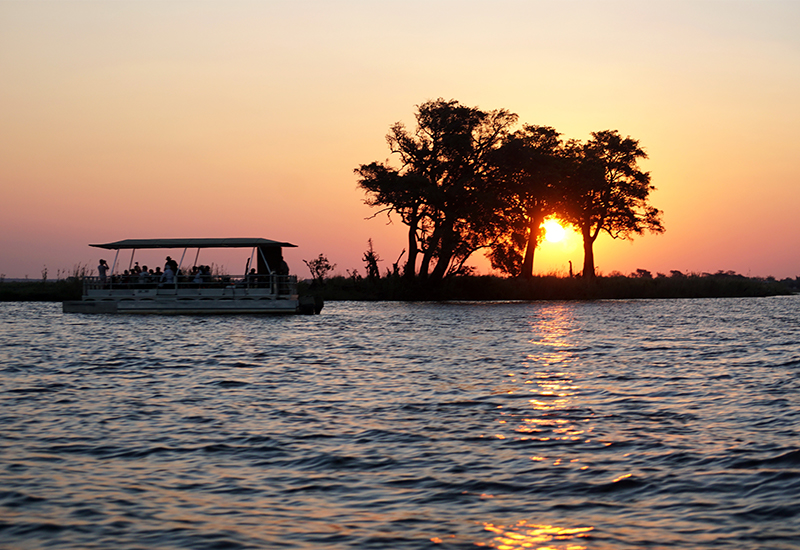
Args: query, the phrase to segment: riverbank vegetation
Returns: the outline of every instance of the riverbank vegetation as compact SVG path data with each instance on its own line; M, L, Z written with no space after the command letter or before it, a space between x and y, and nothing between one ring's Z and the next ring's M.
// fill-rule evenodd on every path
M53 301L80 300L83 286L82 280L78 278L70 278L61 280L15 281L0 281L0 302L15 301Z
M410 281L396 275L373 280L356 276L338 276L325 280L323 284L308 281L300 284L300 292L313 295L328 301L348 300L361 301L514 301L689 298L757 297L793 294L800 291L800 278L783 280L750 278L728 272L683 275L675 271L669 276L651 276L640 271L629 276L618 274L591 278L546 276L535 276L528 278L507 278L492 276L459 276L447 278L435 286L415 280Z
M637 272L627 276L616 274L588 279L577 277L537 276L523 279L492 276L456 276L447 278L435 286L416 280L409 281L397 274L380 277L361 277L358 273L321 279L300 281L299 286L300 295L311 295L329 301L512 301L677 298L752 297L794 294L800 292L800 279L749 278L730 272L723 272L685 275L674 271L668 276L659 274L654 277L642 269ZM76 277L62 280L0 281L0 302L17 301L54 301L77 300L81 299L82 281Z

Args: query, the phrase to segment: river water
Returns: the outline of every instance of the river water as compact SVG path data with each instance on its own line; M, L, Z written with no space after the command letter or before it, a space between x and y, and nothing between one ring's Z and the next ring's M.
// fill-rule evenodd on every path
M407 549L492 547L501 549L800 548L800 296L775 298L514 303L328 303L320 316L206 317L63 315L57 303L0 303L0 548L148 549L339 548Z

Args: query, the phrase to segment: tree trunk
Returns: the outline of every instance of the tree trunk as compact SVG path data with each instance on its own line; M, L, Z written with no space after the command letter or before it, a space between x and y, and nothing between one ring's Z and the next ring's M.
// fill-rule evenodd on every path
M439 241L440 243L445 221L444 221L437 225L426 243L426 248L424 252L422 262L420 268L420 278L427 279L431 261L438 247Z
M520 277L528 279L533 278L533 263L535 251L538 244L539 227L542 222L542 217L540 212L535 212L530 218L527 241L521 270Z
M436 266L431 273L431 281L438 282L442 280L452 259L454 251L456 238L451 223L442 232Z
M593 245L596 235L592 238L591 231L591 227L587 225L581 228L583 238L584 256L584 263L582 275L585 278L595 278L595 268L593 252Z
M453 255L452 247L449 243L445 244L445 239L443 239L443 243L438 256L436 265L431 274L431 280L435 283L442 280L452 259Z
M409 225L408 239L409 247L409 255L405 267L404 274L404 278L411 280L416 276L416 261L418 250L416 238L416 231L417 221L415 218Z

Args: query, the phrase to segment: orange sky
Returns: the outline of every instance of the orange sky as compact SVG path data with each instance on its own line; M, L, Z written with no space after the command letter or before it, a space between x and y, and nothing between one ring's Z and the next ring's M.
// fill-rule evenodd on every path
M86 245L127 238L262 237L297 243L286 255L293 272L307 275L303 261L324 252L340 271L364 268L361 258L370 237L387 268L405 246L404 226L373 218L356 186L355 166L389 157L384 137L393 121L411 122L415 105L439 97L486 109L507 108L527 123L553 126L568 138L587 139L591 131L614 129L640 140L651 158L643 163L657 189L651 203L664 211L665 234L627 242L601 237L594 248L598 271L709 272L732 270L751 276L800 276L798 236L800 194L800 2L759 1L553 2L488 0L376 2L365 0L329 2L153 2L0 2L0 275L39 278L46 265L50 278L79 264L94 267L105 252ZM583 253L578 240L544 244L533 266L538 273L566 272L568 259L580 267ZM250 252L244 251L227 260L232 273ZM485 273L489 263L479 254L472 263Z

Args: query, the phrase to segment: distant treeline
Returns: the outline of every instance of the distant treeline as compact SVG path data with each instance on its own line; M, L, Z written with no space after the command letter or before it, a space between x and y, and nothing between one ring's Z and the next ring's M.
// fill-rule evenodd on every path
M646 271L631 275L599 276L590 279L577 277L537 276L525 279L490 276L460 276L447 278L435 286L395 276L376 279L337 276L325 280L323 284L304 282L300 283L300 292L317 296L329 301L500 301L631 299L673 298L756 297L794 294L800 291L800 278L783 280L752 278L730 273L678 275L676 271L670 276L650 276Z

